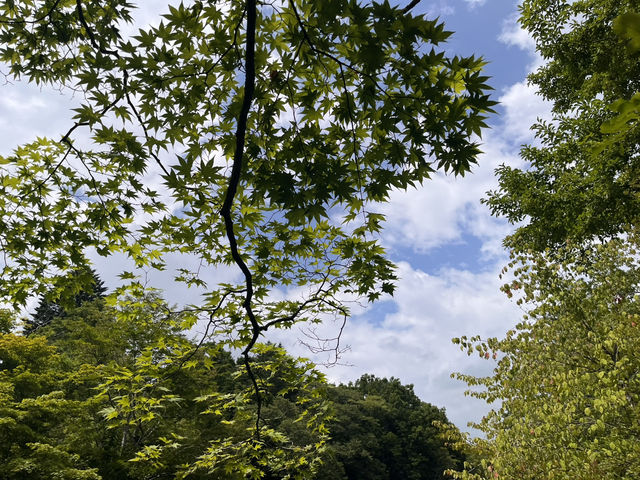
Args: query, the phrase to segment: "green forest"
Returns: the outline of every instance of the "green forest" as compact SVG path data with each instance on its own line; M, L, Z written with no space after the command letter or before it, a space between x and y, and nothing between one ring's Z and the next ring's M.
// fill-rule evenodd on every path
M169 5L158 24L132 26L134 5L125 0L1 0L0 5L0 56L8 79L71 91L78 99L71 125L56 138L39 137L0 157L0 480L305 479L615 480L640 479L640 234L635 226L640 216L640 4L632 0L522 0L518 19L543 61L527 80L551 106L551 117L530 125L536 140L521 148L522 167L503 165L495 171L498 183L482 200L491 212L514 226L503 242L511 257L502 272L504 294L522 310L519 323L499 337L462 336L452 339L464 352L495 363L489 376L452 373L492 408L471 435L450 423L443 409L422 401L403 380L366 374L348 384L333 384L309 361L263 339L268 332L342 318L347 329L352 298L371 303L395 292L398 274L381 238L386 218L372 206L389 202L392 192L425 187L436 175L471 176L482 152L482 134L498 108L481 54L459 57L445 47L452 34L441 20L415 13L419 0L401 3L349 0L218 1L196 0ZM173 305L164 292L149 287L140 272L166 270L172 253L196 258L200 266L176 271L174 281L206 292L198 305ZM118 286L109 290L90 261L92 255L134 266L120 273ZM213 283L204 279L200 269L234 272Z
M367 374L352 384L333 386L305 360L291 358L281 347L267 344L257 345L251 357L254 374L260 379L263 422L271 427L261 431L264 454L244 452L222 454L211 447L231 450L232 444L246 442L252 434L255 411L252 387L242 364L218 343L195 344L184 335L165 301L156 292L127 308L126 318L107 305L101 280L93 273L93 287L78 293L69 309L42 298L33 317L27 320L23 335L10 334L13 320L9 311L3 312L0 342L1 381L0 479L43 479L242 478L259 467L261 478L351 478L374 479L401 478L441 478L445 469L462 466L462 455L448 447L434 423L449 424L443 411L418 399L410 385L402 385L398 379L381 379ZM177 366L171 357L178 350L190 353ZM239 454L247 453L246 465L241 465Z

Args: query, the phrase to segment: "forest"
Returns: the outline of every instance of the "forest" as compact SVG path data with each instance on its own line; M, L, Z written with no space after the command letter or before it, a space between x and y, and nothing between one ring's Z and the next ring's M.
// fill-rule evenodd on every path
M32 318L26 321L22 335L11 334L11 314L4 310L0 348L2 379L0 479L37 479L246 478L233 457L216 456L216 473L212 475L207 464L211 442L243 442L250 436L255 405L251 384L241 362L220 345L209 341L198 348L181 332L179 320L168 315L169 307L156 291L128 309L126 321L105 304L105 289L99 277L93 273L93 288L76 294L73 306L66 308L42 298ZM448 423L443 411L418 399L410 385L403 385L396 379L381 379L367 374L352 384L333 386L307 362L293 358L277 345L260 344L252 355L253 372L260 378L263 403L262 418L272 431L262 430L263 448L288 449L296 458L295 466L283 461L276 450L262 459L263 478L285 478L292 474L306 478L440 478L445 469L461 466L462 457L440 438L434 422ZM194 353L180 365L173 365L167 360L177 348Z
M452 34L440 19L418 14L420 0L396 3L357 0L189 1L168 5L161 22L133 25L135 5L125 0L0 0L0 57L6 79L69 92L78 98L71 122L56 138L38 137L0 158L0 479L314 479L607 480L640 478L640 234L635 227L640 213L638 145L640 106L640 7L632 0L522 0L518 20L542 60L527 80L551 106L551 117L530 125L536 140L522 146L519 165L502 164L496 171L497 187L484 195L483 204L514 227L502 244L511 257L502 270L503 292L522 312L518 323L500 337L462 336L453 339L463 352L494 363L489 376L452 373L492 409L473 426L480 434L465 433L449 421L443 409L421 400L403 380L366 374L349 383L334 384L309 360L291 355L282 345L265 341L266 332L337 322L335 335L318 343L338 361L342 331L349 328L352 302L373 303L395 292L399 272L383 241L386 217L375 206L388 203L394 192L427 187L439 175L472 176L482 153L482 138L498 108L481 54L460 57L446 47ZM146 283L143 272L168 270L170 254L192 259L173 272L173 282L204 292L198 304L175 305ZM116 288L108 290L91 260L97 256L123 266Z

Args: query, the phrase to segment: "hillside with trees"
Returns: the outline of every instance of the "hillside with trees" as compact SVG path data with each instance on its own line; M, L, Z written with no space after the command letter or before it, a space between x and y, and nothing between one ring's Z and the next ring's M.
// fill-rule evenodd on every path
M251 457L253 465L241 466L235 456L217 457L215 462L226 462L213 473L208 463L212 443L241 442L251 437L256 406L242 360L231 355L221 344L207 343L198 346L177 327L178 319L167 317L168 305L154 292L136 307L135 315L125 321L101 298L85 301L27 335L12 333L8 321L0 337L0 390L2 394L0 434L0 477L6 480L63 478L67 479L246 478L246 468L259 465L266 478L351 479L441 479L444 469L461 466L461 457L446 446L432 422L448 423L443 411L418 399L411 388L394 379L381 379L367 375L351 385L331 385L311 365L288 356L280 346L259 344L251 360L262 390L262 421L274 430L263 429L265 448L286 448L297 455L298 464L283 463L277 452L265 457ZM178 351L187 352L177 367L170 359ZM37 320L42 312L39 308L32 318ZM102 285L94 273L95 284Z

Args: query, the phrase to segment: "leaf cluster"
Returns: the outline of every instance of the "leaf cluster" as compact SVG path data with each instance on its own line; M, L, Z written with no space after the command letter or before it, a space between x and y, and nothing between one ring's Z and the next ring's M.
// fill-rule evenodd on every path
M639 458L638 403L640 392L637 373L640 367L636 353L640 345L639 297L640 269L638 262L638 237L635 233L626 239L615 239L587 250L579 261L567 260L559 262L555 256L535 254L518 256L514 261L516 279L505 286L525 309L522 321L502 339L456 339L463 349L496 362L493 374L485 379L461 374L456 375L476 389L471 394L496 405L477 427L487 435L489 456L495 471L504 479L577 478L582 479L635 478L640 470Z
M521 7L520 24L532 35L545 63L528 78L541 96L552 103L552 120L539 121L532 127L537 139L536 143L522 147L521 156L526 165L523 169L503 165L497 170L499 189L488 193L486 201L494 214L504 216L514 223L522 223L513 235L506 239L507 245L520 251L553 249L572 243L576 248L616 236L638 221L638 137L637 122L627 123L634 96L640 89L640 72L636 52L627 47L629 30L637 4L629 1L589 0L576 1L556 0L526 0Z

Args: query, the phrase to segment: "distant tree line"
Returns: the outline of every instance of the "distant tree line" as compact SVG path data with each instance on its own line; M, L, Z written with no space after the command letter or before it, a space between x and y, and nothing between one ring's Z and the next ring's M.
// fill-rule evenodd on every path
M24 322L24 331L17 334L11 312L3 311L0 348L0 478L8 480L64 478L68 480L194 478L244 479L252 476L252 465L240 465L228 438L241 444L251 436L255 404L249 379L240 362L213 341L196 348L157 291L130 301L129 311L116 310L105 302L106 287L94 271L78 273L87 277L87 286L62 304L50 296L42 296L34 314ZM444 411L418 399L411 385L402 385L400 381L367 375L348 385L331 385L309 364L292 358L276 345L259 345L253 358L263 394L263 445L271 447L266 458L253 457L264 478L440 480L446 469L461 467L463 458L446 446L433 422L448 423ZM278 449L297 451L298 466L288 463L278 456ZM239 411L236 399L244 395L245 412Z

